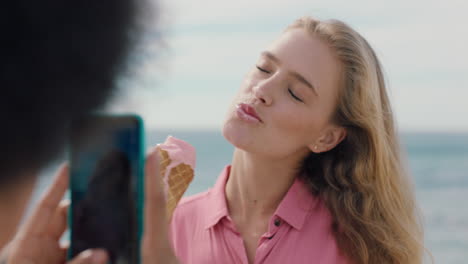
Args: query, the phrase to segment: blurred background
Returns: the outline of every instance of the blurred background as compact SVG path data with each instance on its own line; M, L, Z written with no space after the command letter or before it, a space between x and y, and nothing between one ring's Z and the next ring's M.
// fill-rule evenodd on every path
M197 148L196 177L186 194L193 194L211 187L223 167L230 162L232 147L223 139L220 130L227 107L237 90L243 77L254 64L260 52L289 24L300 16L309 15L324 19L336 18L347 22L365 37L375 49L384 67L402 141L407 152L409 168L413 177L419 203L423 213L426 233L425 243L437 263L450 264L468 263L468 155L468 49L468 19L466 14L468 2L460 0L434 1L421 0L409 1L398 0L390 1L363 0L359 1L247 0L223 1L163 0L160 7L162 14L158 29L154 26L156 18L145 20L149 30L139 51L135 56L131 73L120 81L122 90L108 106L108 110L114 112L136 112L145 119L148 146L161 142L170 134L187 141ZM48 168L38 187L37 194L47 185L52 168ZM163 41L155 40L162 34Z

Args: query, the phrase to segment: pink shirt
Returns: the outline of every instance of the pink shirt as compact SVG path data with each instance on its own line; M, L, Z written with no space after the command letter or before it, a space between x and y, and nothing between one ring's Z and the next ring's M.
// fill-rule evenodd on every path
M254 263L281 264L289 263L300 264L304 263L325 264L348 264L345 257L341 255L331 231L331 216L321 200L313 196L301 181L296 180L288 191L269 222L268 230L259 240ZM249 264L242 238L236 228L229 215L225 197L225 187L231 167L227 166L220 175L214 187L207 191L187 198L183 198L175 210L170 228L170 234L176 254L182 264L209 264L213 263L228 264Z

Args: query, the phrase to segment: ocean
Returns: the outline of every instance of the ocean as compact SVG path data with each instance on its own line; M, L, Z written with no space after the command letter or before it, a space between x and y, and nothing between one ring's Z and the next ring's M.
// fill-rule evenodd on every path
M468 205L467 201L468 195L468 134L405 133L400 137L407 154L409 168L416 187L416 194L423 216L425 231L425 245L434 258L435 263L446 264L468 264ZM204 191L213 185L224 166L230 163L233 149L231 145L225 140L219 131L165 131L154 131L147 134L146 142L148 147L164 141L167 135L172 135L190 143L197 149L197 163L195 171L195 178L185 195L190 195ZM51 171L55 171L56 167L45 169L34 194L32 204L37 200L39 195L50 182Z

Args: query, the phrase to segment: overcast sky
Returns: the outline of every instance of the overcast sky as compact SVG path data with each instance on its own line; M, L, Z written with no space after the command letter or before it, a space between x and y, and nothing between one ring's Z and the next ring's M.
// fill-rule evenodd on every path
M135 112L143 116L148 128L199 129L220 129L227 107L237 90L244 75L254 64L260 51L276 38L285 27L300 16L309 15L324 19L335 18L347 22L365 37L375 49L383 64L389 86L389 90L400 131L425 131L468 132L468 1L459 0L437 1L406 1L401 0L385 1L367 0L363 1L239 0L224 1L220 0L164 0L161 6L160 30L163 34L163 44L150 34L142 53L138 54L139 62L133 69L134 75L127 83L126 88L113 102L110 107L113 111L126 112ZM155 20L147 20L151 28Z

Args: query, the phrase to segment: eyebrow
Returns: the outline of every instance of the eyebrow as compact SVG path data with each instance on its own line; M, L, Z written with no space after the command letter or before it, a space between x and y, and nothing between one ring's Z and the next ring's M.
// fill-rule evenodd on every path
M315 95L319 96L317 91L315 87L301 75L300 74L296 72L290 71L289 74L293 76L296 79L310 88L315 94ZM263 56L268 58L278 64L281 64L281 61L275 56L270 52L266 51L264 51L260 54Z

